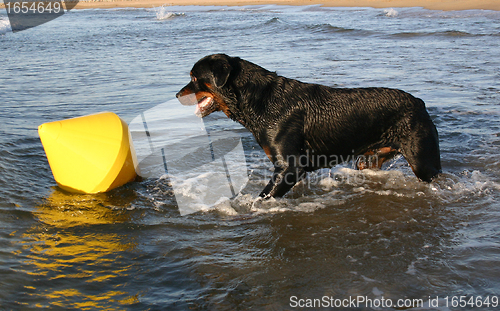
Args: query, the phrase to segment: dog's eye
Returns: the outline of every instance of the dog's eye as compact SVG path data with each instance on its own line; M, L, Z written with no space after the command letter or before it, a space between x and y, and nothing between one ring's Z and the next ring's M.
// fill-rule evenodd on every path
M196 77L192 76L191 79L192 82L196 82L197 81Z

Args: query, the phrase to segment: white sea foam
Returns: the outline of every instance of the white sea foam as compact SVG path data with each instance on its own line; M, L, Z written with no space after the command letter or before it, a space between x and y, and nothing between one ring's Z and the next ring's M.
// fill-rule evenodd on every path
M389 9L385 9L384 11L384 15L388 17L394 17L398 16L398 12L395 9L391 8Z
M242 210L257 214L286 212L291 211L308 213L331 206L341 205L351 198L371 194L390 197L401 197L411 199L419 197L424 197L443 202L456 202L490 196L500 191L500 183L496 182L485 174L478 171L469 172L458 175L446 173L441 176L434 182L429 184L419 181L411 172L407 173L399 170L379 171L368 170L358 171L346 168L333 169L334 178L325 176L316 183L316 189L300 190L301 184L297 185L293 191L297 194L290 197L299 197L298 199L292 198L272 199L264 201L248 194L233 199L232 205L243 206L252 205L249 209L242 208ZM236 206L235 210L241 210Z
M177 16L183 15L181 14L175 13L170 10L171 8L172 7L168 6L162 5L164 6L156 7L154 8L156 15L156 19L159 20L167 20Z
M221 197L214 205L214 207L217 212L222 215L231 216L235 216L240 214L232 207L230 199L226 197Z
M172 180L177 186L177 192L189 199L193 211L199 211L204 212L215 211L223 216L275 214L289 212L310 213L326 208L342 205L351 199L369 195L376 195L391 198L406 198L410 200L421 197L434 201L446 203L467 201L473 199L486 198L500 191L500 184L486 174L479 171L456 173L445 173L430 184L418 180L407 166L405 160L399 160L400 165L396 169L382 170L356 170L340 165L330 170L326 169L310 173L307 178L298 183L285 198L273 198L266 200L261 199L258 194L268 181L268 176L263 176L262 170L267 172L267 168L255 168L253 172L258 173L259 177L251 177L247 187L234 198L229 199L230 193L213 199L214 204L207 204L206 196L211 194L222 193L211 180L214 178L213 173L199 174L183 180Z
M438 198L446 202L453 202L486 196L490 195L494 192L500 191L500 184L490 178L490 177L476 170L474 171L465 171L459 176L452 174L444 174L431 185L432 190L433 190Z
M5 19L1 17L0 18L0 34L5 34L7 32L11 31L11 28L9 20Z

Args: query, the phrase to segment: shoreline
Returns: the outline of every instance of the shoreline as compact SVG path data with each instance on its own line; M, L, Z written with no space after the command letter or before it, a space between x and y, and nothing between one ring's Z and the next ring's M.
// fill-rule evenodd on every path
M79 1L73 9L93 9L98 8L102 9L121 8L149 8L158 7L163 5L180 6L236 6L259 5L285 5L296 6L319 5L329 7L361 7L384 8L421 7L426 9L435 10L451 11L456 10L472 10L472 9L500 11L500 0L94 0L90 1ZM4 3L0 3L0 8L5 8ZM72 4L68 0L68 4Z

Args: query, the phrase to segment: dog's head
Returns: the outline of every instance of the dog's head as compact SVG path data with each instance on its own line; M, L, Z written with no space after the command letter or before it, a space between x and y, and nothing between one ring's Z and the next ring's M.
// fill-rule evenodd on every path
M222 93L231 73L232 69L230 62L231 58L223 54L215 54L203 58L194 65L190 73L191 81L175 95L183 105L196 105L195 113L200 117L204 117L216 111L222 111L228 115L228 108Z

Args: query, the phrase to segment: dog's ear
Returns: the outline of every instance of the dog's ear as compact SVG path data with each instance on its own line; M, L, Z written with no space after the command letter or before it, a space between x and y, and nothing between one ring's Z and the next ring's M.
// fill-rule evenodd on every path
M212 67L212 71L214 78L215 85L219 88L224 86L226 84L229 77L231 73L232 68L230 64L227 59L218 59L213 63Z

